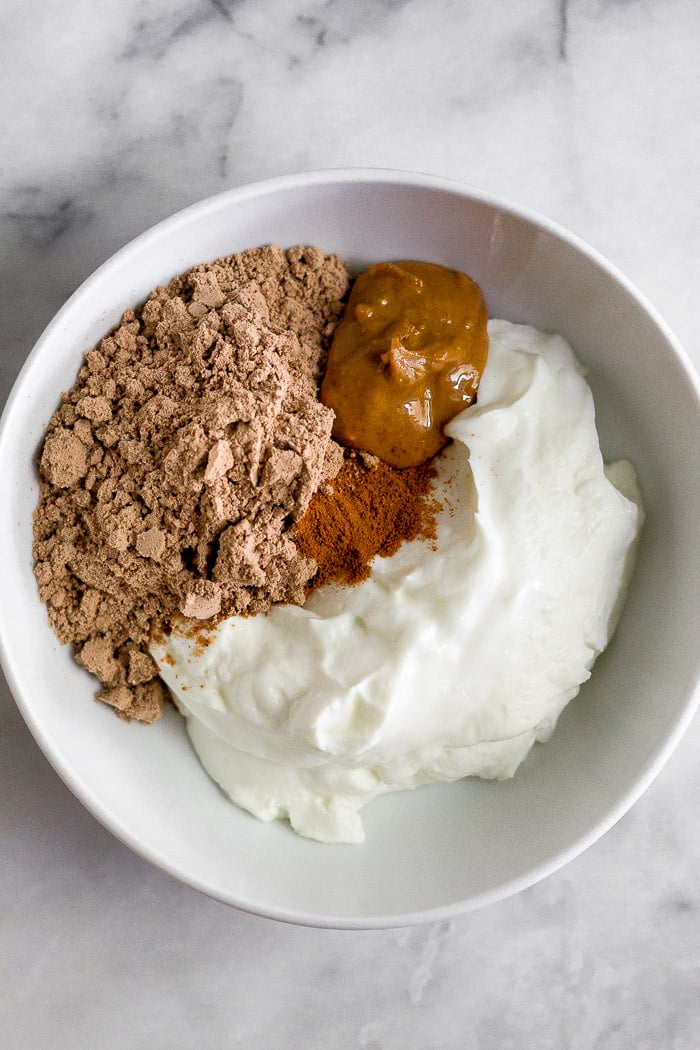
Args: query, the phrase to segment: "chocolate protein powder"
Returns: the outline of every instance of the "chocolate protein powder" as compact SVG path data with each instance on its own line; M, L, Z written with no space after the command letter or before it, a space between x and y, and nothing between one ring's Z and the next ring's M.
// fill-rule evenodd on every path
M142 308L127 311L118 325L86 356L74 386L64 395L48 426L40 459L40 498L34 521L35 574L55 632L61 641L73 643L78 662L98 677L104 688L97 694L123 717L152 722L160 715L165 692L146 649L153 625L167 626L178 615L202 621L215 616L264 612L276 601L303 603L306 585L317 565L298 551L289 529L304 513L314 492L338 472L344 456L331 437L332 413L318 401L319 376L348 285L348 274L338 258L309 247L264 247L195 267L153 291Z

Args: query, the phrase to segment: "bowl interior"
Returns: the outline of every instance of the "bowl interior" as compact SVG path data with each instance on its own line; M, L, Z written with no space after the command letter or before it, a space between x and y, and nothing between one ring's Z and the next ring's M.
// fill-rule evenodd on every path
M534 882L583 849L627 809L663 763L690 717L697 669L698 514L698 400L693 378L666 330L624 280L572 238L550 226L438 180L380 173L333 173L297 177L234 191L190 208L138 238L95 273L60 312L31 355L8 404L0 438L0 462L5 492L0 514L7 550L0 617L5 670L24 715L45 753L81 800L124 841L162 868L218 898L264 915L322 925L367 927L404 924L479 906ZM267 242L316 244L356 269L379 259L420 258L463 269L481 283L491 315L563 333L589 370L604 455L630 457L639 473L647 516L636 572L617 635L581 694L567 709L550 744L536 748L511 783L466 781L380 798L364 811L368 842L362 846L324 846L297 838L285 825L262 825L227 802L193 757L181 720L172 712L152 728L123 724L103 706L92 702L93 683L55 640L36 592L31 559L31 517L38 493L32 458L60 392L71 385L83 353L153 287L193 264Z

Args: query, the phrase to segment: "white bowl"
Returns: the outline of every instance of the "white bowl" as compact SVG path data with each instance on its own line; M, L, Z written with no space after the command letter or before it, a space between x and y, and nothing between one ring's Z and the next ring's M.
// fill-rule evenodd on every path
M222 901L259 914L304 924L353 928L395 926L450 916L507 896L545 877L592 843L624 813L658 773L692 716L698 675L699 471L698 379L669 330L629 282L585 244L548 221L438 178L378 171L336 171L283 178L221 194L176 214L123 248L80 287L51 323L28 359L9 400L0 429L0 472L4 488L0 524L5 547L0 624L3 666L29 728L59 774L92 813L127 845L174 876ZM93 699L94 682L55 640L32 575L31 521L38 488L32 459L60 392L71 385L84 352L155 286L193 264L270 241L285 246L303 242L338 252L352 269L388 258L422 258L467 271L482 285L491 315L563 333L590 371L604 455L631 457L639 473L647 515L637 568L617 635L579 696L567 709L551 742L536 749L510 783L469 780L380 798L365 810L367 841L363 846L326 846L298 838L283 824L264 825L231 805L199 766L178 716L172 710L155 726L126 725Z

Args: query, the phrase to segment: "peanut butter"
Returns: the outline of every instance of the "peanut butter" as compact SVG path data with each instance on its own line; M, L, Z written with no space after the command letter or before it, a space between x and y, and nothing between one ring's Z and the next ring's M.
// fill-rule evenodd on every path
M487 314L479 286L463 273L434 264L411 261L374 264L356 279L346 309L335 333L321 390L321 401L335 411L333 436L342 443L374 454L393 467L419 466L438 452L447 441L442 428L454 416L473 402L488 353Z

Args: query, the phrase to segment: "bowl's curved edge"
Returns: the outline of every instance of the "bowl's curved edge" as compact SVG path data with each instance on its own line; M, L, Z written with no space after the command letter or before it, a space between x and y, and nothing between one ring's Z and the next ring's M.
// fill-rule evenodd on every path
M419 186L451 192L459 196L467 196L538 226L582 252L617 281L651 318L671 345L682 364L700 407L700 377L684 348L660 313L642 292L605 256L577 235L535 210L518 205L505 198L482 191L477 187L442 176L391 169L359 167L315 170L305 173L278 176L232 188L189 205L145 230L111 255L79 285L48 324L29 353L14 383L0 417L0 448L7 421L27 370L45 342L62 322L65 315L75 309L94 281L138 252L144 242L187 223L201 214L227 206L230 201L242 200L304 185L340 183L348 181L395 183L405 186Z

